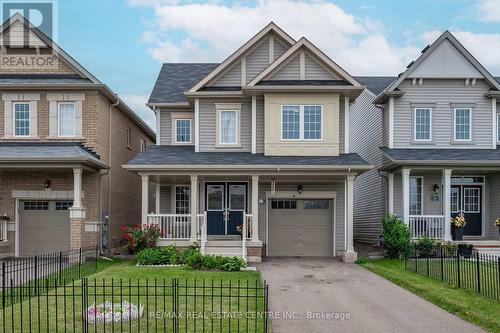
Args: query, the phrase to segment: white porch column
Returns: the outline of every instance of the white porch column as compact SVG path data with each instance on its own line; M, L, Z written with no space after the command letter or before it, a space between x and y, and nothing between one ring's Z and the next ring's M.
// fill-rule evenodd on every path
M391 171L388 175L388 212L391 214L395 213L394 212L394 175Z
M74 178L73 183L74 181L73 188L73 205L70 209L70 218L75 219L85 219L86 212L82 205L82 168L74 168L73 171Z
M409 213L410 195L409 191L410 181L410 169L403 169L402 172L402 184L403 206L403 211L404 223L409 226Z
M191 220L191 241L196 241L197 239L197 217L196 217L198 209L198 175L191 175L190 198Z
M451 241L451 223L449 223L451 216L451 177L452 169L443 169L443 182L444 186L443 190L444 198L443 202L444 208L444 238L445 241Z
M346 202L347 212L346 216L347 220L345 224L346 229L347 245L346 251L342 255L342 260L345 262L354 262L357 258L357 254L354 250L353 233L353 188L355 176L347 176L346 179L347 185L347 189L345 197Z
M259 240L259 235L258 207L258 198L259 176L253 174L252 179L252 199L251 203L252 207L252 241L254 242L258 242Z
M147 224L148 205L149 199L149 195L148 191L149 187L149 175L147 174L141 174L142 193L141 200L141 223L144 228Z
M159 180L158 180L155 185L155 212L156 214L160 214L160 185L161 187Z

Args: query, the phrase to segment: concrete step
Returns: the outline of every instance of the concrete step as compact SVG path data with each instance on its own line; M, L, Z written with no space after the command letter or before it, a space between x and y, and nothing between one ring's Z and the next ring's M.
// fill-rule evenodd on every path
M238 247L241 249L242 246L242 242L241 241L231 240L208 240L206 243L206 247Z
M205 250L205 254L212 255L233 256L241 257L242 252L241 247L216 247L210 246L212 247L206 247Z

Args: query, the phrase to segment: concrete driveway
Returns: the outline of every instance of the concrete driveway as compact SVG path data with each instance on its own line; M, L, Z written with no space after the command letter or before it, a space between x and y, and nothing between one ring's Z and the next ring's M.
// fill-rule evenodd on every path
M468 323L432 304L382 278L354 264L346 264L334 259L270 259L257 265L263 279L269 282L270 307L273 333L310 332L432 332L484 332L479 327Z

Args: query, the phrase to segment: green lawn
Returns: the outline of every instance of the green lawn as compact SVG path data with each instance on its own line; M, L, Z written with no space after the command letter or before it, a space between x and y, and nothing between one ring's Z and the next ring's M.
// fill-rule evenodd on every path
M185 267L165 268L152 268L136 267L135 262L119 260L112 263L99 261L99 271L86 279L51 290L38 296L26 297L14 304L3 308L0 314L0 333L6 327L5 332L21 332L36 331L40 328L41 332L81 332L85 323L84 309L93 304L101 304L107 301L118 303L127 301L144 306L144 313L140 320L119 322L112 324L88 324L88 331L107 332L173 332L174 324L183 332L205 332L215 331L232 332L243 331L264 332L264 321L255 317L261 316L265 308L262 284L258 272L220 272L196 271ZM178 315L174 318L174 304L178 304L175 311ZM14 294L22 290L13 290Z
M361 265L365 268L385 278L402 287L439 306L449 312L458 316L491 332L500 332L500 302L478 294L472 291L456 288L445 283L405 270L403 262L398 260L373 260Z

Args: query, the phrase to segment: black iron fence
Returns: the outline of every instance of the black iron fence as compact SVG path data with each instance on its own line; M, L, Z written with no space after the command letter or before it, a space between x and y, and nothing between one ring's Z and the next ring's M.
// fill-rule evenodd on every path
M10 287L31 284L38 285L39 280L47 281L64 280L69 281L73 279L79 279L96 272L99 255L98 247L88 247L74 250L31 256L21 257L11 257L0 260L0 288Z
M0 317L0 332L6 332L187 332L268 332L268 286L264 283L244 281L184 280L174 279L152 280L99 280L83 278L79 281L49 280L39 285L38 289L30 285L9 286L3 296Z
M455 249L444 246L438 246L431 249L422 249L416 246L411 249L409 258L405 259L405 269L451 284L456 287L471 290L494 299L500 300L500 257L479 252L475 250L459 248Z

